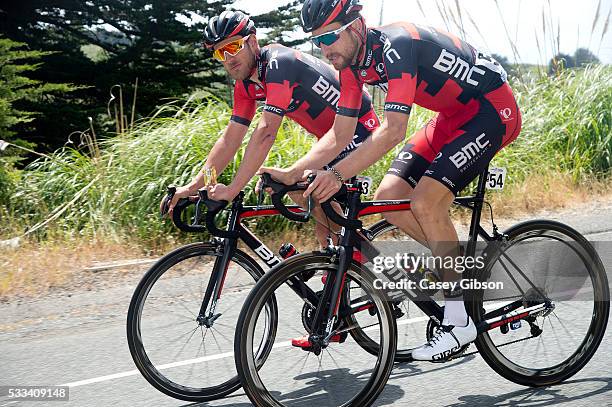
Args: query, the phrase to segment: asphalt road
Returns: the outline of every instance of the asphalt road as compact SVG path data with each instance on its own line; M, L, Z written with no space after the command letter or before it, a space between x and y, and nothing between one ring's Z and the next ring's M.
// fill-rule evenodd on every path
M125 332L125 320L128 304L139 278L135 276L126 283L96 291L89 291L0 305L0 385L69 385L71 399L67 402L55 402L50 405L83 406L181 406L189 403L170 398L151 387L136 369L128 350ZM375 405L421 406L539 406L558 405L571 406L612 405L612 331L609 327L597 353L585 368L562 385L538 389L527 388L511 383L498 375L476 354L443 364L417 363L396 365L387 386ZM148 319L150 331L143 329L143 334L157 350L155 363L167 366L162 370L179 381L186 377L196 386L201 373L216 376L221 381L235 373L231 346L223 346L223 337L232 335L232 326L220 326L212 350L172 348L172 333L159 337L156 329L175 320L170 317ZM593 241L612 242L612 205L604 205L584 211L578 210L549 215L575 227ZM269 377L271 381L286 381L298 367L299 358L288 352L302 352L287 346L281 346L273 351L275 368ZM334 393L352 385L359 385L358 380L339 383L333 380L334 371L330 365L328 381L311 380L307 384L313 393L332 388ZM367 357L356 352L344 350L337 353L338 363L349 363L356 373L367 368ZM243 392L239 390L227 398L199 405L210 406L246 406L251 405ZM230 281L227 296L239 301L248 291L248 279ZM414 333L417 342L427 322L420 318L414 318L400 327L405 335ZM612 245L602 243L600 254L610 275L612 264ZM170 280L159 295L159 307L167 306L163 299L179 291ZM17 402L0 397L0 406L27 405L37 406L51 404L47 402ZM239 311L231 304L223 311L228 318ZM204 362L185 355L204 355L208 359ZM302 405L316 405L316 399L307 399ZM292 305L288 300L284 313L290 314ZM289 331L281 333L288 338L293 334ZM197 293L198 285L188 284Z

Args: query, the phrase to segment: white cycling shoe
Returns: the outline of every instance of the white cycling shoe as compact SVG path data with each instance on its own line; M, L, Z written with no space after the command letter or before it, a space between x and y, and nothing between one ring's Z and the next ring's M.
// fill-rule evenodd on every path
M425 344L413 350L412 355L413 359L423 361L443 361L461 349L461 347L474 341L477 336L477 329L472 319L468 316L468 323L465 327L449 325L443 325L438 327L433 337Z

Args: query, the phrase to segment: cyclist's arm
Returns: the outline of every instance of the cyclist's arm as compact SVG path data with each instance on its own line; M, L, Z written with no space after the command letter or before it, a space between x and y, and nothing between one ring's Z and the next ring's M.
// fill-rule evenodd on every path
M252 134L239 168L234 178L229 187L235 194L244 188L266 160L268 154L274 143L279 128L282 122L283 116L268 111L264 111L255 130Z
M300 176L307 169L317 169L322 168L338 156L352 140L354 136L357 123L357 117L352 117L336 115L333 126L321 139L317 141L310 151L290 167L291 171Z
M384 120L381 126L375 130L372 136L367 139L355 150L349 156L334 166L346 180L358 174L378 161L389 151L404 140L407 128L409 115L403 113L391 112L386 112Z
M214 167L217 173L221 173L233 158L240 147L249 127L256 110L256 102L253 98L249 96L244 84L242 81L237 81L234 88L234 99L232 115L226 129L223 134L214 145L210 152L203 169L198 174L187 187L188 187L191 194L195 194L199 188L204 187L204 173L205 169Z
M217 140L211 150L203 168L187 186L191 194L195 194L199 188L204 187L204 169L215 168L216 172L220 173L225 169L240 147L243 140L248 130L248 126L230 121L222 136Z

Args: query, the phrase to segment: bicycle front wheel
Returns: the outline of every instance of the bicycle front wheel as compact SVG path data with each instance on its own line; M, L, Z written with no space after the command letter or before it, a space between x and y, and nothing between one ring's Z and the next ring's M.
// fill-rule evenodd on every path
M128 313L127 326L127 335L130 352L136 365L146 380L160 391L174 398L193 402L214 400L227 395L241 387L233 359L233 343L235 324L240 310L248 292L264 272L254 260L242 251L236 249L226 270L221 297L216 304L213 318L205 323L199 318L201 305L208 285L218 283L211 277L223 254L223 246L209 243L195 243L180 248L160 259L145 275L134 292ZM275 329L276 309L273 299L264 306L263 312L267 318L266 324L258 334L258 340L261 346L257 353L257 358L264 358L271 345Z
M366 406L371 404L384 388L392 369L396 346L396 327L389 303L376 292L373 282L377 276L353 262L346 275L346 285L355 284L361 288L369 312L376 316L376 323L366 329L379 345L376 355L367 352L346 333L353 329L367 328L347 325L348 318L341 318L333 327L331 343L317 350L292 346L292 339L308 334L317 304L306 301L306 291L319 292L323 288L320 277L311 278L299 288L293 281L304 272L315 272L315 276L336 272L338 267L329 254L317 252L294 256L273 269L258 282L247 298L238 320L235 342L236 364L245 392L256 406ZM272 350L263 364L256 359L257 333L261 324L266 324L265 307L272 297L276 299L279 311L277 332ZM347 312L346 294L340 305L340 313Z

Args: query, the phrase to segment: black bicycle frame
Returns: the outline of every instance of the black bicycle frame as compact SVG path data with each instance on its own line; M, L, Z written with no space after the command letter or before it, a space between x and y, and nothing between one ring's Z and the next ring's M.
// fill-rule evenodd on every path
M205 324L211 323L218 317L214 314L217 302L220 298L231 258L237 247L240 239L270 268L283 261L255 235L242 221L247 218L278 215L282 213L272 205L256 206L243 206L244 195L242 191L231 203L226 230L219 229L214 222L216 215L224 208L226 204L208 200L205 194L199 198L209 209L206 215L206 227L196 224L199 216L196 212L196 223L192 225L185 224L180 218L180 211L173 218L174 222L181 230L202 232L207 229L214 237L213 242L218 245L218 249L221 255L216 257L208 285L201 304L198 320ZM289 286L302 298L314 306L318 299L315 292L300 279L296 277L289 282ZM296 205L288 205L284 207L290 212L298 214L304 213L303 209ZM184 210L187 204L179 209Z
M323 292L323 296L316 309L313 327L313 331L320 335L325 334L328 339L332 335L331 328L336 320L343 317L348 312L359 312L371 307L358 301L352 301L348 310L338 313L346 276L356 243L361 240L372 240L371 235L368 230L364 228L358 218L362 216L379 213L410 209L410 200L369 201L361 202L360 197L361 191L359 185L351 187L347 187L345 193L347 206L345 218L335 213L329 204L323 204L323 208L330 220L343 227L337 249L338 267L333 277L328 275ZM489 242L502 238L495 225L492 236L480 225L481 213L484 202L488 168L479 175L475 195L459 197L454 200L454 204L470 209L472 213L467 247L465 254L474 257L476 249L476 241L479 236L485 241ZM417 287L413 291L405 290L404 294L420 308L425 314L441 323L443 319L444 311L442 307L428 295ZM505 316L492 324L482 320L478 327L479 332L513 321L518 316L508 313L514 309L504 309ZM500 310L496 310L491 313L491 317L497 317Z

